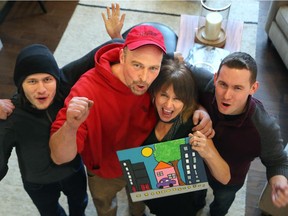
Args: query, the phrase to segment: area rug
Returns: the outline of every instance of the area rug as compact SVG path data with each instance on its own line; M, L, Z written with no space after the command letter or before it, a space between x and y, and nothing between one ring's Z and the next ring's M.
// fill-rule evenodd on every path
M55 52L55 56L60 66L62 66L82 56L100 44L101 44L109 39L101 16L101 12L105 11L105 7L110 6L113 1L97 1L81 0L78 5L60 42ZM159 22L170 26L178 35L179 31L180 17L181 14L198 15L200 14L201 8L200 1L185 1L181 0L175 1L168 0L154 1L150 0L146 1L139 0L137 1L117 1L126 15L125 23L123 28L123 32L136 24L143 22ZM256 0L249 0L239 1L234 0L232 3L229 16L229 19L234 19L244 21L243 39L241 46L241 50L249 53L253 56L255 56L255 52L259 2Z
M84 55L98 45L101 44L109 39L101 16L101 12L105 11L105 7L111 5L112 1L103 0L95 1L80 0L78 5L54 54L60 67ZM177 34L179 33L180 17L181 14L199 15L201 6L199 1L185 1L181 0L175 1L166 0L158 1L149 0L143 1L144 0L130 1L113 1L119 3L125 14L126 12L126 18L123 31L141 22L148 22L150 21L163 23L171 27ZM15 216L25 216L38 215L37 210L24 190L22 183L14 150L9 161L9 171L6 177L0 183L0 192L1 196L0 209L0 215ZM229 19L234 19L244 21L244 27L241 47L241 51L247 52L255 57L257 27L259 3L258 0L233 0L230 12ZM237 196L228 214L230 216L245 216L246 183L241 190L237 193ZM119 204L119 216L128 216L126 196L122 190L118 195ZM86 213L87 216L92 216L97 215L91 199L89 196L89 202ZM203 216L208 214L208 206L213 197L210 189L207 199L207 206L198 215ZM61 202L67 210L67 202L65 196L61 196ZM150 216L148 208L146 214Z

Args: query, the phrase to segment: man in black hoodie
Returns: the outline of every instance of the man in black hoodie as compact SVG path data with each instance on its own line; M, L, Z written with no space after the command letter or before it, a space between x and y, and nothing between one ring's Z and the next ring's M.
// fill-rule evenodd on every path
M69 215L85 215L85 210L88 201L87 194L86 176L84 167L80 156L78 155L70 162L60 166L53 163L50 157L50 150L48 145L50 134L50 125L55 118L58 111L63 105L64 99L67 93L64 83L60 85L62 75L52 54L46 46L38 44L34 44L24 48L19 54L16 61L14 73L14 82L17 87L18 95L12 101L15 108L13 112L8 119L4 121L0 120L0 180L4 178L8 170L8 162L12 149L15 148L17 155L20 170L24 188L34 203L41 215L54 216L60 216L67 215L58 201L62 191L67 197L69 205Z

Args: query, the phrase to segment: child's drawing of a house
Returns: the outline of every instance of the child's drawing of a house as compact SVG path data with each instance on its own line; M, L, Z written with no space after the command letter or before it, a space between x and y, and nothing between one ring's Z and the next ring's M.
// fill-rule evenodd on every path
M157 181L157 188L165 188L179 185L177 175L176 175L174 167L167 163L163 162L159 162L155 168L154 169L155 176Z

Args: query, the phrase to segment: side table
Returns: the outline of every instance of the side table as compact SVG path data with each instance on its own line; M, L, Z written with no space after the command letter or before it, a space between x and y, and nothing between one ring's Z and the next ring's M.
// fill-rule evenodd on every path
M181 17L180 25L180 29L177 46L176 50L182 53L183 57L185 58L189 55L189 50L192 48L195 41L195 34L197 30L198 26L198 22L199 16L190 15L182 14ZM225 46L223 48L231 52L239 51L241 46L243 27L243 23L242 21L232 20L228 20L226 31L226 35L227 35Z

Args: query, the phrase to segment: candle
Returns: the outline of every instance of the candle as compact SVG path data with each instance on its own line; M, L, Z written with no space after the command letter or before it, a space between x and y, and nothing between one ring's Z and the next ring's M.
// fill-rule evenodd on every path
M205 27L205 36L204 34L205 39L210 40L216 40L220 37L219 36L221 29L222 19L223 19L221 14L217 12L212 12L208 14L207 14L206 18Z

